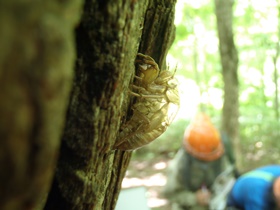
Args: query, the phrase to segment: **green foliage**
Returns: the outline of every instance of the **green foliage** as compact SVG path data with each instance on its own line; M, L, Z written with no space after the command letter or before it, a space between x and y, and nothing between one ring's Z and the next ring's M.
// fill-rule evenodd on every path
M279 4L272 0L264 1L236 0L234 10L234 33L236 45L238 46L239 60L240 119L240 128L241 144L245 159L261 163L277 162L280 145L279 119L276 119L275 96L275 85L273 81L273 74L274 68L273 59L276 54L276 46L280 39L277 26L279 21L278 9ZM211 94L214 92L223 92L223 83L216 31L216 20L212 1L208 0L190 1L184 1L184 4L179 0L181 6L177 8L176 16L181 17L176 22L176 38L172 47L169 52L174 59L177 65L177 74L195 82L199 89L201 94L196 97L201 101L197 108L201 107L211 118L216 126L220 125L221 107L214 103L222 99L223 94ZM176 152L181 145L184 131L190 119L185 119L173 123L164 135L149 145L139 150L135 153L135 157L139 157L143 154L149 154L149 158L153 158L159 154L164 154L170 157ZM209 99L205 100L204 95L209 95ZM198 110L188 110L193 113ZM187 92L193 90L184 90ZM186 95L181 97L185 99Z

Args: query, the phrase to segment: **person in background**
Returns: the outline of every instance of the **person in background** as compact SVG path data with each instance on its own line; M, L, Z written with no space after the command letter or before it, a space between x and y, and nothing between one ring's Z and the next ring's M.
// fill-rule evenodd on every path
M236 210L240 209L245 210L271 210L280 209L280 165L269 165L267 166L261 167L246 173L238 178L235 183L231 191L228 196L227 206L227 210Z
M233 173L236 172L234 165L234 157L227 136L218 132L211 122L210 118L205 113L199 113L194 119L190 125L186 128L182 146L174 157L169 166L167 174L167 182L163 190L163 196L169 200L172 206L172 210L207 209L216 209L214 210L224 209L226 202L226 197L232 186L235 180ZM219 197L212 206L211 202L215 196L215 191L219 191ZM219 205L224 204L217 208L217 204ZM215 187L214 185L220 185ZM221 191L226 190L226 192Z

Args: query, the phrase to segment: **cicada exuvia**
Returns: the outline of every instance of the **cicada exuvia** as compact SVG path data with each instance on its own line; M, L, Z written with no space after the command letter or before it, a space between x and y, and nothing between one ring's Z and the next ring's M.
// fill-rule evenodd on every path
M143 146L149 143L158 137L164 132L174 119L179 108L179 95L177 85L177 81L174 77L174 73L167 71L160 71L158 66L154 59L147 55L138 53L136 61L137 71L135 78L136 82L132 87L130 93L137 98L135 104L132 105L133 114L131 118L122 128L115 144L115 149L124 150L133 150Z

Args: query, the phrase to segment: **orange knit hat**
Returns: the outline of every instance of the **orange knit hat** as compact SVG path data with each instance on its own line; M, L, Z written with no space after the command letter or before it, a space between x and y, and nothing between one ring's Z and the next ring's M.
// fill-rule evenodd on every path
M187 152L196 158L205 161L212 161L218 159L224 153L224 149L219 133L216 129L207 115L203 113L199 113L201 114L197 114L193 121L187 128L184 135L184 146Z

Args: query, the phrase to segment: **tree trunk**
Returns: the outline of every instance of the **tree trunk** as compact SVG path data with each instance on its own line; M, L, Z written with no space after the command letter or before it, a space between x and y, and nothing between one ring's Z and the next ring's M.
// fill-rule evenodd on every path
M275 50L276 51L274 56L273 57L274 71L273 75L273 79L275 87L275 97L274 102L275 118L277 122L277 128L279 125L278 126L279 122L279 95L278 78L278 71L277 64L279 56L280 50L279 42L280 40L280 5L278 5L278 20L277 35L277 39L278 39L276 43ZM279 129L277 129L277 133L278 132ZM280 135L279 134L279 133L276 134Z
M68 109L66 126L64 132L60 154L54 182L45 209L56 210L86 209L99 210L104 209L109 210L114 209L123 178L131 156L131 151L120 151L112 150L120 128L129 118L131 114L131 97L128 92L129 86L133 81L135 69L134 62L138 51L153 57L160 67L165 66L165 56L173 40L174 30L173 19L174 21L175 0L169 1L150 0L142 1L130 1L126 0L110 1L86 0L83 11L82 20L76 31L76 43L78 55L76 62L75 77Z
M73 30L80 17L81 0L70 0L66 3L59 1L50 0L43 3L36 1L0 1L0 8L0 84L0 163L1 172L0 179L0 210L22 209L42 209L53 178L60 142L61 135L63 130L68 101L71 88L75 55Z
M222 131L226 132L232 140L237 158L236 163L238 168L241 161L238 154L240 154L239 133L239 124L238 120L239 114L239 109L238 76L238 54L234 42L232 27L232 20L233 8L234 0L215 0L217 23L219 42L220 42L219 47L222 66L222 71L224 83L224 100L222 118Z

